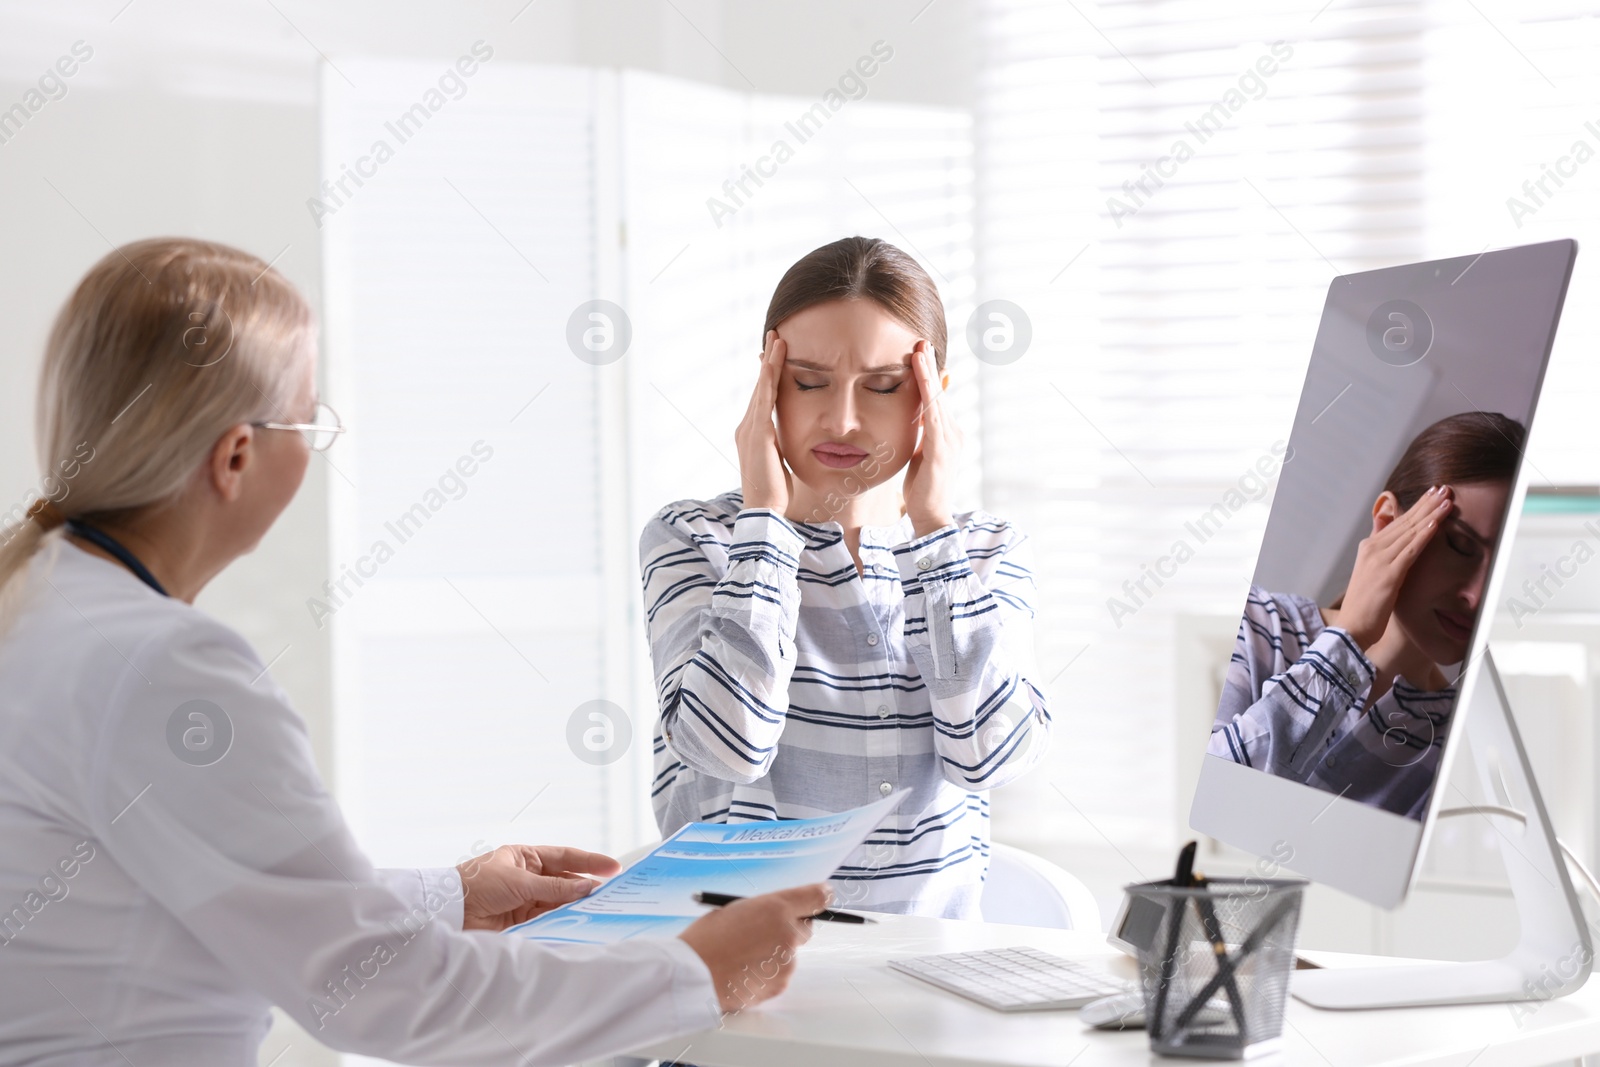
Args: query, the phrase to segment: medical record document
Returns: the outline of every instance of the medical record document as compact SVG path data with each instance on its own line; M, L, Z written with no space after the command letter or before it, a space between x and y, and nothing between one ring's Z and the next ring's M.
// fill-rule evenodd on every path
M751 896L827 880L851 852L858 847L910 790L901 790L871 804L825 817L730 824L688 823L640 860L596 888L588 896L506 930L506 934L544 940L584 943L609 943L637 937L674 937L709 910L692 898L699 891Z

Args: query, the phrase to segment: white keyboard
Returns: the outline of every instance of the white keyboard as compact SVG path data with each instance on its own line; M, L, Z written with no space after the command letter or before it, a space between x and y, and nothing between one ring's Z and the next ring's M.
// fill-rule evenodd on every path
M1009 1012L1076 1008L1102 997L1132 991L1134 985L1082 964L1027 947L1018 947L893 959L890 967L1000 1011Z

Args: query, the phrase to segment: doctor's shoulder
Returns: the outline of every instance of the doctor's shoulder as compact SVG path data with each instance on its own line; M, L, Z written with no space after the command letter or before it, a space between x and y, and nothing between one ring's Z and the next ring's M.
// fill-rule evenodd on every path
M126 690L166 690L220 701L241 693L249 693L252 704L263 700L288 706L288 699L253 646L236 630L200 609L179 601L165 600L154 606L140 642L124 658L117 657Z

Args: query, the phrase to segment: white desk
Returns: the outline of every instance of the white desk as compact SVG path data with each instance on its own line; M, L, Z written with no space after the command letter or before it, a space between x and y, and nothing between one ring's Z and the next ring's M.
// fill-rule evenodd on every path
M1026 944L1074 958L1100 957L1114 974L1133 979L1133 961L1115 953L1099 934L884 915L880 923L864 926L818 923L814 938L803 948L789 989L772 1001L725 1019L723 1027L636 1051L646 1058L679 1058L702 1067L1087 1067L1204 1062L1155 1057L1143 1031L1103 1032L1084 1028L1074 1010L1004 1015L889 969L885 960L898 956ZM1600 1050L1600 979L1571 997L1547 1002L1519 1021L1506 1004L1353 1013L1320 1011L1290 999L1282 1052L1249 1062L1325 1067L1546 1065ZM1360 965L1370 958L1308 953L1324 965Z

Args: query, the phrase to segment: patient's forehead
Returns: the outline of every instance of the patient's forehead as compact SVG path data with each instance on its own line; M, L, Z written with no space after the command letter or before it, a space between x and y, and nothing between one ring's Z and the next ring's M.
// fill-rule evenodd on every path
M891 372L908 367L917 336L880 306L870 300L849 299L829 301L809 307L785 320L777 329L787 346L786 364L800 368L833 372Z
M1499 532L1510 486L1502 482L1453 484L1455 504L1445 522L1457 528L1464 526L1481 540L1492 541Z

